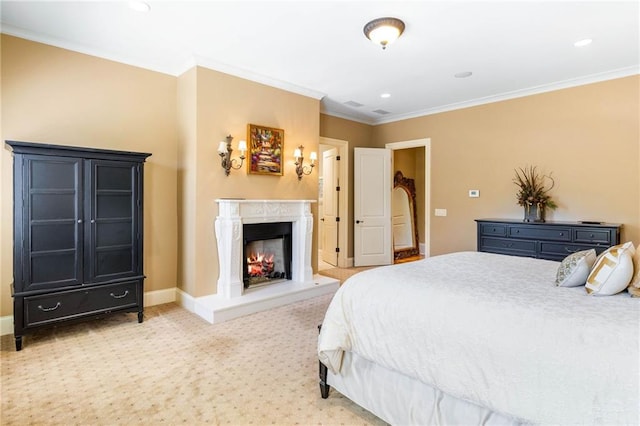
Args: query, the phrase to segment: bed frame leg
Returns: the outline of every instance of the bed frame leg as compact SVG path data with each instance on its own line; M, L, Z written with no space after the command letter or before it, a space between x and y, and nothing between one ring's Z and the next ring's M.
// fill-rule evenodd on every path
M319 379L320 379L319 383L321 394L322 399L327 399L329 394L330 388L330 384L329 386L326 382L327 378L327 367L319 361Z
M330 385L326 384L328 370L326 366L319 361L319 384L322 398L327 400L329 393L330 389ZM321 323L318 327L318 331L320 332L322 325Z

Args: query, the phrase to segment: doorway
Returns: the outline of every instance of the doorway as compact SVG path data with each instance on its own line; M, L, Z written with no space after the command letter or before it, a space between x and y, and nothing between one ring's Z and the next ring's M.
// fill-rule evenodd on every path
M418 228L420 239L420 254L425 257L429 257L430 239L430 195L431 155L431 147L430 138L419 139L385 144L385 148L391 149L393 154L402 150L414 150L414 153L420 155L420 158L416 158L418 167L415 168L415 176L416 182L419 186L423 186L423 190L417 196L417 204L418 216L425 219L418 221ZM423 154L421 148L425 148Z
M347 249L348 243L348 178L349 174L348 141L320 137L318 171L319 175L318 224L318 271L337 267L342 268L348 267Z

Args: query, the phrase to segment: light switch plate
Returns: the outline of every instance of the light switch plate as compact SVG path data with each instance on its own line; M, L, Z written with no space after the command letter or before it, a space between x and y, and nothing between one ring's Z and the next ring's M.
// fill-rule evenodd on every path
M475 189L473 189L468 191L469 197L474 198L479 197L480 194L479 190Z
M445 209L435 209L435 216L447 216L447 210Z

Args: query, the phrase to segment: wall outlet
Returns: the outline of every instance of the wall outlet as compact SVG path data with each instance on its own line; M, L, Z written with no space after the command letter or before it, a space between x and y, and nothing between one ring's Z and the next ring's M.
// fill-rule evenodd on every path
M468 196L472 198L480 197L479 196L479 190L475 189L473 190L469 190L468 192Z
M435 216L447 216L447 210L445 209L435 209Z

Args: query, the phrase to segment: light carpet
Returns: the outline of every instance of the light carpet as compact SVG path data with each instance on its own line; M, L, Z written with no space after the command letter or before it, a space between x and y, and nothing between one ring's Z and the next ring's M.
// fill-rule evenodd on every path
M353 275L357 274L359 272L373 268L374 267L354 267L350 268L331 268L318 271L318 274L330 277L339 280L341 284L347 279Z
M333 390L327 400L321 399L318 384L317 327L322 321L332 295L325 295L218 324L210 324L173 303L146 308L144 322L138 325L135 314L118 314L100 319L38 331L25 337L23 350L16 353L12 334L1 337L1 425L141 425L154 424L279 425L381 425L385 423Z

